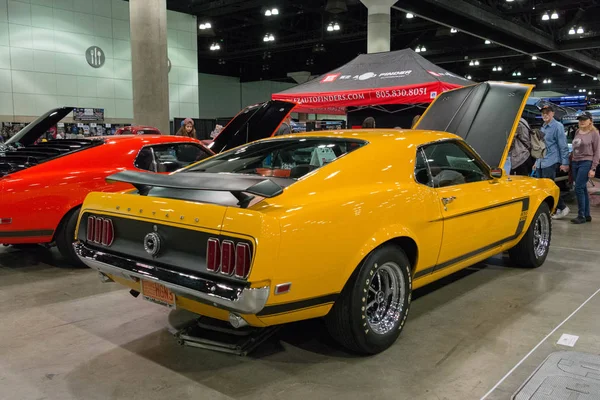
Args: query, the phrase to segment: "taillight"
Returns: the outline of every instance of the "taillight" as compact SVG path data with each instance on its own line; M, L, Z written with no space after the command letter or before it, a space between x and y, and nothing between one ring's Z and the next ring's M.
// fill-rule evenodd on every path
M236 277L244 279L248 276L250 269L251 259L250 250L250 246L245 243L238 243L236 247L236 252L235 275Z
M111 246L113 242L114 238L114 230L112 220L108 219L104 219L102 222L102 245L107 246Z
M100 244L104 246L111 246L113 243L115 235L114 234L114 226L112 220L105 218L90 216L87 223L87 238L88 242L91 242L96 244Z
M96 219L95 217L90 216L89 218L88 216L87 231L87 241L89 242L93 242L94 240L95 229L94 227Z
M220 260L220 245L217 239L212 238L208 240L207 249L207 255L206 259L207 265L207 270L213 272L217 272L219 268Z
M229 240L225 240L222 244L222 248L221 250L222 254L221 261L221 273L227 275L232 275L234 271L235 265L235 246L233 242Z
M235 275L236 278L246 279L249 275L251 262L251 249L249 244L240 242L236 244L231 240L225 240L221 243L217 238L209 238L207 245L207 271L215 273L220 272L225 275L230 276Z

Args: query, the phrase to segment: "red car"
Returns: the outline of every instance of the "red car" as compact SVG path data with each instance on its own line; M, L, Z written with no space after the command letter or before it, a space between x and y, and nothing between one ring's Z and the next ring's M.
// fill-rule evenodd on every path
M115 135L163 135L158 128L145 126L127 126L118 129L115 133Z
M82 139L57 139L36 143L43 134L73 110L69 106L52 110L38 118L0 146L0 244L56 244L60 252L70 263L79 264L72 245L79 208L87 194L92 191L112 192L133 189L131 185L107 183L104 178L119 171L132 170L168 173L215 154L196 139L166 135L137 135L98 137Z

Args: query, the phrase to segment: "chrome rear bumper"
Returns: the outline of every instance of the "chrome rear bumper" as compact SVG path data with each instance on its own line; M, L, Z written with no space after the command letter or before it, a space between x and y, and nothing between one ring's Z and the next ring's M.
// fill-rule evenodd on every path
M136 282L143 279L159 283L169 288L173 293L219 308L244 314L255 314L261 311L267 302L270 290L268 286L257 288L249 288L244 286L214 281L197 275L186 274L153 265L140 262L100 251L89 247L78 241L73 244L75 251L81 260L89 267L103 273L124 278Z

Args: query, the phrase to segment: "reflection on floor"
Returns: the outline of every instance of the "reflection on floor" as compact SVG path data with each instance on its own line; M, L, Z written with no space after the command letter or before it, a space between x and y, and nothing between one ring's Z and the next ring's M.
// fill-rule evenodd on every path
M277 399L479 399L494 387L487 400L509 399L550 353L563 350L600 354L600 295L594 297L545 341L539 343L600 287L600 268L599 264L600 212L594 209L595 222L577 227L566 221L555 221L552 251L546 264L538 270L516 269L499 256L416 292L408 322L398 342L384 354L362 359L348 354L330 339L320 320L288 325L251 356L245 358L178 346L168 331L169 321L178 317L162 307L132 298L128 292L117 285L100 283L94 271L59 268L62 263L56 253L39 248L20 250L0 248L0 396L2 400L69 399ZM563 333L579 336L573 348L556 344Z

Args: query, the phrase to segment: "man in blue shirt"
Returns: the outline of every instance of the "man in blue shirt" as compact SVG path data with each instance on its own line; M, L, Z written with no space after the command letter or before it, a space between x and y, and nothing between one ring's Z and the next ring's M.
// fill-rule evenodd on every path
M542 159L537 160L536 165L536 174L538 178L546 178L554 180L558 169L565 172L569 172L569 151L564 126L554 118L555 112L551 105L545 105L542 109L542 118L544 123L541 129L547 149L547 155ZM552 218L559 219L563 218L569 214L570 210L566 205L563 199L559 197L556 214Z

